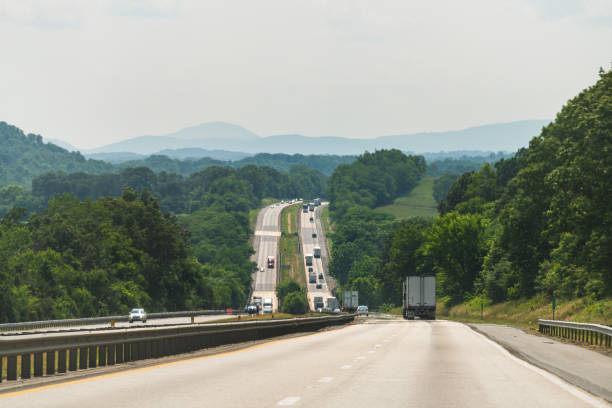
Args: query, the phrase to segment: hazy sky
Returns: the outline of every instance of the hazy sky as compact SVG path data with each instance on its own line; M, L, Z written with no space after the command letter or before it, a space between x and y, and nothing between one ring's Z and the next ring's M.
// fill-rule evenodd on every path
M484 0L264 1L260 0L180 1L146 0L133 1L59 0L52 1L0 0L0 119L47 138L62 139L80 148L94 147L139 135L168 133L191 125L218 120L239 124L263 136L290 132L313 136L371 137L392 134L457 129L482 124L529 119L551 119L566 101L597 80L599 67L609 69L612 61L612 0Z

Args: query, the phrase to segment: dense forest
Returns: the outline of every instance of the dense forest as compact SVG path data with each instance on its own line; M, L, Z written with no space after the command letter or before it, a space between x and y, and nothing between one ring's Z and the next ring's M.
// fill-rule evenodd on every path
M242 307L248 298L254 264L248 260L251 254L249 212L259 206L263 197L311 197L325 192L327 178L315 170L302 166L293 166L288 174L270 168L247 165L238 169L227 166L211 166L186 178L178 174L156 173L147 168L127 169L118 174L47 173L34 179L32 193L18 186L7 187L0 192L4 212L0 227L0 321L11 321L89 316L104 314L121 314L138 305L153 311L203 308ZM26 217L27 209L33 210L30 216Z
M112 171L113 166L103 161L87 160L79 152L70 152L53 144L44 143L40 135L31 134L25 135L23 131L16 127L0 121L0 187L5 187L13 184L17 185L28 186L34 177L49 171L64 171L69 172L82 171L95 174Z
M146 190L158 200L161 210L165 212L169 211L176 214L191 213L210 204L209 196L216 191L236 187L231 207L235 210L245 211L258 205L263 197L308 197L325 196L327 177L315 170L304 166L294 165L287 174L270 168L247 165L238 169L227 166L212 166L186 177L176 174L163 172L158 174L145 167L126 169L119 173L88 174L83 172L71 173L59 172L43 174L33 179L31 192L19 186L10 186L0 189L0 217L14 206L24 207L30 212L42 211L49 200L58 195L69 193L82 200L104 197L119 197L126 188L131 188L138 192ZM235 179L238 183L218 181L225 178Z
M367 300L373 305L384 303L401 305L401 281L408 274L437 274L439 300L450 305L478 298L494 302L530 297L536 294L562 298L588 297L599 298L612 296L612 176L612 71L601 72L599 81L566 104L551 123L523 149L510 158L504 158L493 165L486 163L477 171L446 177L447 195L441 189L437 194L440 216L433 221L413 219L394 224L385 219L375 220L359 207L344 208L338 196L332 195L332 207L346 215L337 218L336 233L342 246L334 249L333 271L343 284L357 288L357 276L364 276ZM352 186L353 192L369 186L363 180ZM368 228L356 229L356 225L366 223L378 228L376 232ZM369 244L358 243L365 236ZM344 239L347 228L352 236Z

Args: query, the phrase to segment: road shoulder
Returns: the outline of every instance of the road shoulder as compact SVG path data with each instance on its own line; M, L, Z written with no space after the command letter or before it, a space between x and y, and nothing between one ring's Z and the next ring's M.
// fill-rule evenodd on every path
M538 367L553 373L564 380L612 403L612 358L597 352L576 345L561 342L554 338L533 335L529 334L518 328L508 326L489 324L469 324L468 326L477 332L484 335L502 346L514 355Z

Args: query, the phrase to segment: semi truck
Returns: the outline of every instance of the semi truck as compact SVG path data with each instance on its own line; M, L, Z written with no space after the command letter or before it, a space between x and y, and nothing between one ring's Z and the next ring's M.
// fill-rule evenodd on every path
M319 246L315 246L317 247L314 247L314 257L316 258L320 258L321 256L321 248Z
M358 291L344 291L342 294L342 307L343 311L352 312L356 310L359 304L358 299Z
M321 204L321 199L319 198L315 198L313 202L314 205L316 206L320 206Z
M323 298L322 296L315 296L313 299L314 307L315 311L322 311L324 307Z
M337 309L338 309L338 302L336 298L334 297L328 297L326 300L326 307L327 311L332 312Z
M408 276L403 284L403 318L412 320L417 316L421 319L428 319L435 320L436 306L436 278L432 275L425 275L421 276Z
M309 283L314 284L316 284L317 280L316 277L316 273L314 272L309 272Z
M273 256L268 256L267 261L268 268L274 268L274 264L275 260Z
M305 256L306 265L308 266L312 266L313 260L313 254L309 253L308 252Z

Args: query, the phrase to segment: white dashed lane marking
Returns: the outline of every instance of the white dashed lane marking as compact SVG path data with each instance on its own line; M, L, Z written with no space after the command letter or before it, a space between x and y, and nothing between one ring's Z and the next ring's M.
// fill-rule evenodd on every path
M288 397L287 397L278 402L277 406L290 406L294 404L300 400L300 397L294 396L290 396Z
M351 365L344 365L340 368L343 369L349 369L353 366Z
M317 381L320 383L330 383L333 379L333 377L324 377L320 379Z

